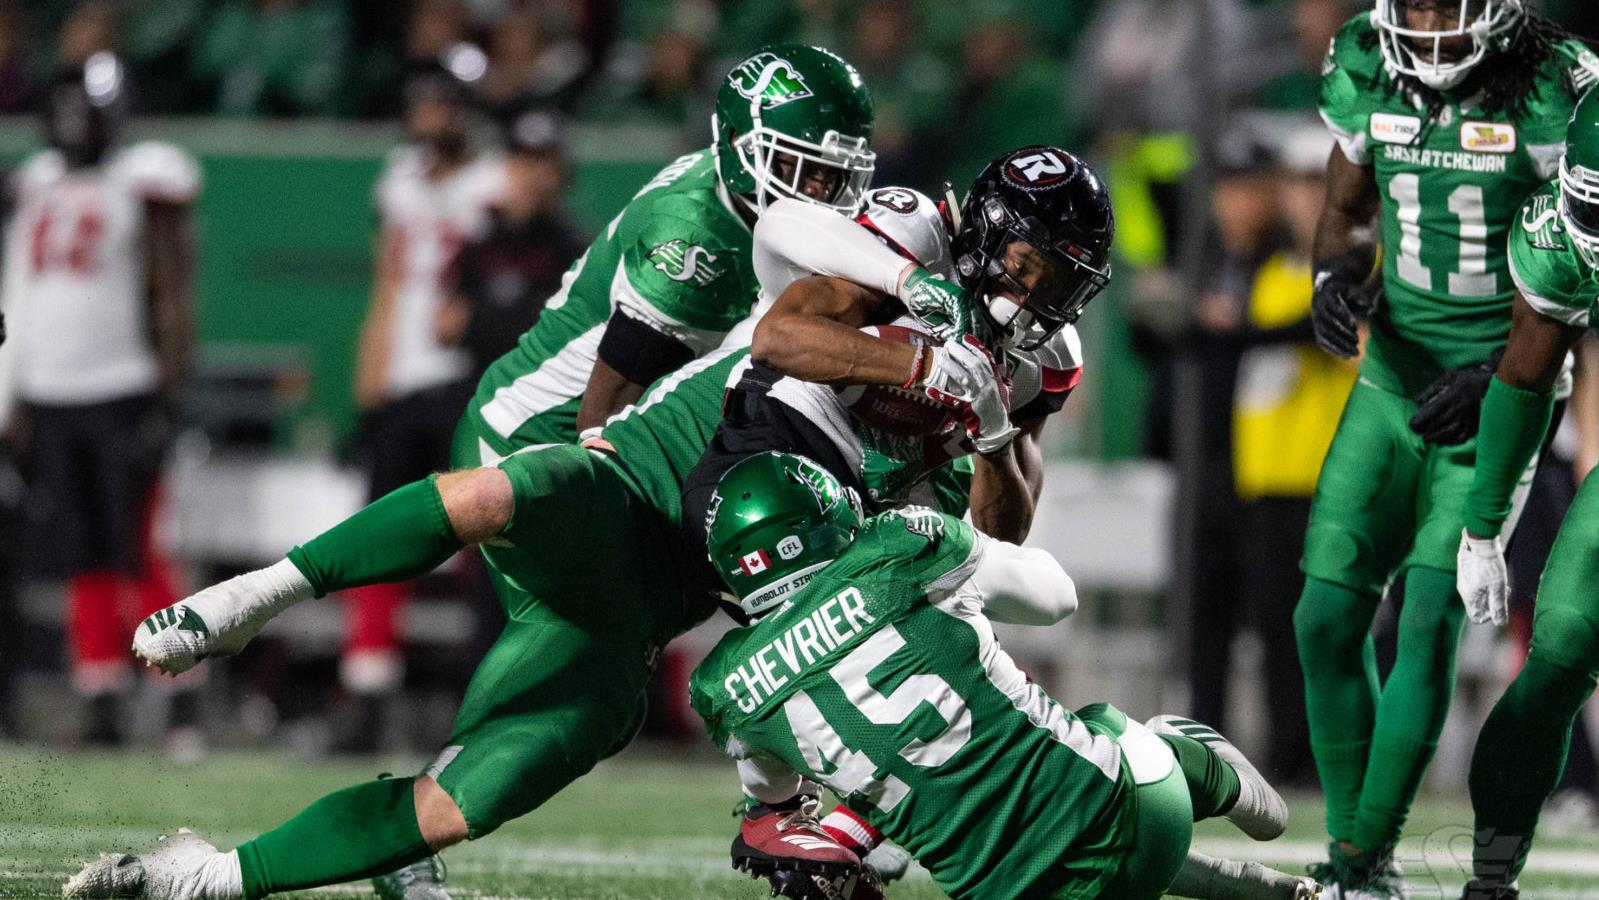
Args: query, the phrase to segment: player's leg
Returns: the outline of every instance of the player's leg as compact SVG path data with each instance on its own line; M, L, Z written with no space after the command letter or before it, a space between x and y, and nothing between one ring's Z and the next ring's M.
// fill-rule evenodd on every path
M1369 631L1387 575L1407 547L1413 522L1414 487L1421 474L1421 461L1408 434L1407 400L1360 382L1353 387L1318 481L1304 551L1305 584L1293 617L1305 685L1305 703L1313 755L1326 799L1326 827L1335 841L1350 841L1367 766L1378 692L1374 652Z
M1599 559L1599 478L1585 480L1560 529L1539 586L1531 649L1524 667L1494 707L1479 736L1471 766L1470 787L1476 819L1478 845L1474 854L1474 876L1488 884L1508 884L1515 879L1525 861L1541 807L1560 779L1574 720L1594 688L1599 671Z

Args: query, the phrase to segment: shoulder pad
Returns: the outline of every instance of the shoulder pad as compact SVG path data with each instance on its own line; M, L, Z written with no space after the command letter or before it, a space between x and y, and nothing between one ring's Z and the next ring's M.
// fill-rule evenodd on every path
M60 178L65 171L65 163L60 153L52 148L35 153L13 172L10 177L14 192L19 198L24 197L29 193L43 188Z
M201 173L198 163L189 153L174 145L163 142L147 141L131 145L117 154L111 166L119 178L127 179L138 193L150 199L179 203L191 202L199 192L201 185Z
M885 187L869 191L863 210L856 216L856 221L873 232L893 249L940 277L953 280L954 274L948 227L943 214L932 199L918 191L904 187Z
M1573 324L1586 324L1589 302L1581 296L1584 279L1583 267L1559 220L1556 193L1552 185L1546 185L1533 194L1522 206L1512 228L1508 246L1509 269L1517 288L1529 304L1540 314Z

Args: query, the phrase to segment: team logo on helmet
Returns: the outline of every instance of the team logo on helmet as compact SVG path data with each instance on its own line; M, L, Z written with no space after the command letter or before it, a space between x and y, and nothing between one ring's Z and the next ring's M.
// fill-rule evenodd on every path
M1018 155L1007 161L1002 170L1006 181L1015 186L1028 191L1047 188L1068 179L1073 171L1070 163L1055 152L1047 148Z
M809 460L801 460L798 473L806 486L811 490L817 501L819 509L824 512L831 509L843 499L840 495L838 482L822 468Z
M870 198L871 202L901 214L908 214L916 210L919 205L919 201L914 193L908 190L900 188L887 188L872 192Z
M813 95L804 78L790 61L769 52L763 52L749 58L734 68L729 76L733 86L744 98L758 102L763 109L768 109Z
M655 268L672 280L682 282L692 281L697 286L706 286L725 274L725 268L712 265L718 260L717 255L698 245L689 245L681 239L675 239L652 249L647 256Z

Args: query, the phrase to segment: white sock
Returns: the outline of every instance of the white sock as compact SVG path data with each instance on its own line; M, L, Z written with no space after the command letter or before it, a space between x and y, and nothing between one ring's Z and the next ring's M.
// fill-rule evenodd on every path
M1291 900L1303 879L1270 868L1258 863L1214 858L1192 849L1168 891L1171 895L1202 900Z
M199 896L205 900L238 900L243 897L242 873L237 850L214 854L203 863L195 876L199 889Z

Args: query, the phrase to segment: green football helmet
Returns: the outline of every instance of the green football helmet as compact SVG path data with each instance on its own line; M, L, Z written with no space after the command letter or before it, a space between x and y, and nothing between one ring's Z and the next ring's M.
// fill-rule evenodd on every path
M712 563L748 615L755 618L782 604L849 546L864 521L858 497L821 466L806 457L787 453L767 452L744 458L724 473L712 497L706 519L708 553Z
M1566 149L1559 166L1560 198L1558 206L1562 224L1579 255L1590 268L1599 268L1599 90L1590 90L1578 103L1568 127Z
M869 93L859 73L840 57L824 49L796 43L766 45L732 68L719 89L712 121L718 175L730 192L744 197L760 214L777 197L792 197L853 215L870 183L875 164L871 141L874 113ZM805 195L802 186L812 178L821 178L828 187L825 197L815 198Z

